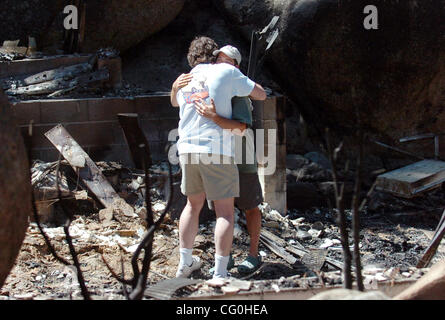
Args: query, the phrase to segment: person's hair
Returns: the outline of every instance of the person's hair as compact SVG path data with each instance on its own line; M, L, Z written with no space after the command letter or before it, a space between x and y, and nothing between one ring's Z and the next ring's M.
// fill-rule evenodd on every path
M218 49L218 46L214 40L208 37L202 36L197 37L191 42L187 56L188 63L192 68L201 63L212 63L216 62L216 56L213 55L213 52Z

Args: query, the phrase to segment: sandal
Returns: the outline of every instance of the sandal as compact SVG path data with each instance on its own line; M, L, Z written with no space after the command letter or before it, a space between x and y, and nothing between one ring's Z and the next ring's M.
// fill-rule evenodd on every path
M227 267L227 271L228 270L232 269L235 265L235 263L233 259L232 254L230 254L228 263ZM209 271L209 274L212 275L214 274L215 268L216 267L212 267Z
M249 255L237 268L239 273L242 274L246 274L251 273L255 271L262 265L261 256L254 257Z

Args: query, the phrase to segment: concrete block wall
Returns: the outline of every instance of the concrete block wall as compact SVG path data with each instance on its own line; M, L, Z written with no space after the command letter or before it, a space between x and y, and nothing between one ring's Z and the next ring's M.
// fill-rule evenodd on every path
M265 157L273 156L273 151L275 154L275 169L271 175L272 170L269 163L258 164L258 170L259 178L263 191L264 201L268 203L271 207L285 216L287 211L286 164L286 140L285 105L286 101L284 96L278 95L269 98L265 101L254 101L253 121L253 129L264 129L264 153ZM269 130L275 130L276 134L274 140L269 140Z
M169 131L177 128L179 119L178 109L171 106L168 94L152 96L148 95L125 98L116 97L108 98L66 99L23 101L13 104L13 108L23 134L27 133L30 121L33 121L32 158L44 161L56 161L59 153L44 135L48 130L61 123L73 137L84 149L94 161L117 161L129 166L133 165L128 147L122 130L117 119L117 113L138 113L141 127L149 142L153 160L156 161L168 159L164 149L166 144Z
M44 161L57 161L59 153L43 134L61 122L73 137L84 149L94 161L117 161L126 166L133 166L129 150L122 130L117 119L117 113L138 113L141 127L149 142L153 161L167 160L167 156L164 149L168 141L168 134L170 130L177 129L179 118L179 109L171 106L169 94L157 94L123 98L119 97L76 99L58 99L14 102L13 108L23 134L26 135L30 122L33 121L32 152L32 158ZM286 214L286 130L284 118L285 98L281 96L270 96L263 102L254 102L254 129L264 129L266 139L264 149L265 157L275 149L275 161L276 167L273 174L268 174L268 164L263 165L259 164L259 176L265 201L282 214ZM272 129L276 130L276 139L268 141L268 131Z

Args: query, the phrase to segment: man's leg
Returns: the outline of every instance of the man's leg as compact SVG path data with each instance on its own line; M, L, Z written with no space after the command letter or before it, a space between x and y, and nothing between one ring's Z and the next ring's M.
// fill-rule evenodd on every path
M261 217L262 219L261 213L258 207L249 210L245 210L246 220L247 227L250 239L249 255L253 257L258 257L258 251L261 228Z
M234 197L239 196L239 181L238 170L233 158L219 155L218 163L203 164L200 168L206 195L210 201L214 201L216 215L215 236L215 267L214 278L223 278L227 277L227 266L229 259L233 238L234 216Z
M233 239L234 217L234 198L227 198L220 200L215 200L214 202L216 214L215 239L215 270L214 277L227 277L227 266L232 245Z
M260 237L262 216L258 206L263 200L261 187L257 173L242 173L241 171L239 175L240 179L240 197L235 199L235 202L239 209L245 212L247 228L250 240L249 253L248 257L240 264L238 266L238 271L241 273L249 273L255 271L261 264L261 258L258 254L259 241Z
M234 198L226 198L228 199L216 200L214 201L216 214L215 239L215 244L216 254L224 256L228 256L230 252L232 244L233 239L234 217Z
M198 232L199 226L199 215L204 203L205 199L205 193L203 192L198 194L189 196L187 198L187 203L182 212L180 217L179 224L179 232L180 248L186 248L190 249L193 248L194 240Z
M181 215L179 222L179 231L180 247L179 251L180 255L180 259L176 275L176 277L187 277L194 271L200 268L201 264L200 259L192 256L192 252L195 238L199 227L199 215L205 199L205 193L204 192L187 197L187 203Z

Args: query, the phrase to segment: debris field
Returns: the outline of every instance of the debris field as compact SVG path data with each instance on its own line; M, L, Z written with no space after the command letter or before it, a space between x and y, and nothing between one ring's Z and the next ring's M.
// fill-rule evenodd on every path
M321 207L302 210L290 209L284 216L264 202L260 208L263 215L260 251L263 261L261 268L249 275L238 274L236 267L248 254L249 239L245 226L244 214L236 209L235 232L232 253L235 260L235 267L229 271L233 280L226 283L212 283L209 269L213 267L214 255L213 229L215 222L211 218L201 223L193 252L203 260L203 267L192 275L192 279L197 280L161 296L151 289L174 277L179 259L178 221L169 214L155 234L152 260L145 299L175 299L216 296L244 291L271 290L276 292L290 288L309 288L338 286L342 284L341 267L343 258L335 210ZM87 286L95 299L125 299L121 284L111 275L104 261L118 274L122 274L122 261L126 278L132 277L131 256L145 233L144 186L140 171L124 167L114 162L99 162L98 166L121 197L135 209L133 216L121 215L117 212L108 216L95 203L88 192L65 161L60 163L60 186L63 195L62 202L66 202L73 211L75 219L69 227L86 281ZM420 209L422 205L429 208L440 207L443 191L437 188L420 199L408 200L377 192L373 198L373 210L364 210L361 214L360 248L363 268L364 282L367 289L378 289L379 283L391 281L417 280L428 270L414 267L429 243L442 212ZM31 222L16 264L0 292L1 299L82 299L75 270L56 261L49 251L35 222ZM34 192L42 197L37 201L45 232L60 255L67 259L71 259L62 226L63 214L56 198L43 200L42 189L47 198L54 197L54 192L48 191L54 188L56 164L35 161L32 168ZM150 175L154 177L150 192L154 216L165 208L165 190L166 163L157 163L150 168ZM432 262L445 258L445 251L442 244ZM174 168L173 177L177 180L179 176L179 168ZM352 214L347 213L349 223ZM408 208L418 208L414 212Z

